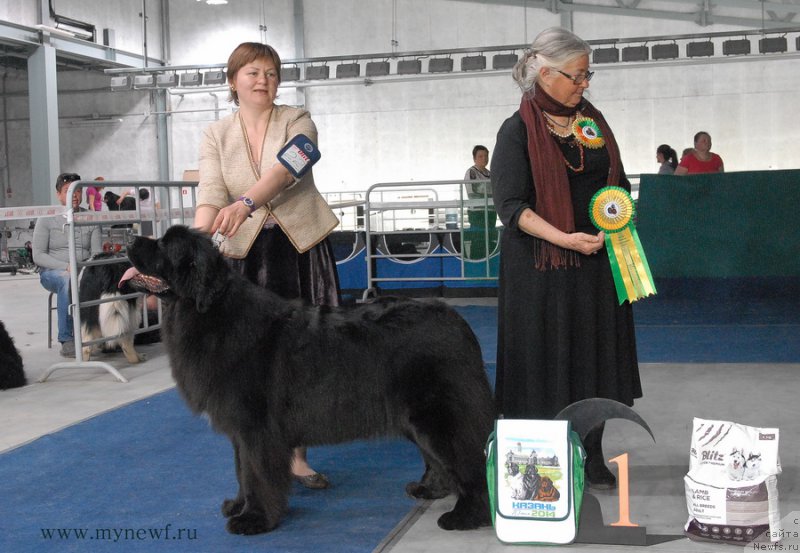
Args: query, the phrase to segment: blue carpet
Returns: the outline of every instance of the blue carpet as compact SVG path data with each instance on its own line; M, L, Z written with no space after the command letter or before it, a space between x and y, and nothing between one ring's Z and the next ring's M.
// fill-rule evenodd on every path
M657 295L634 303L638 358L641 363L800 363L800 296L746 298L692 298ZM468 306L456 308L474 329L482 345L484 360L493 362L496 357L496 327L497 309L492 306Z
M219 508L222 499L235 495L236 487L231 449L227 439L213 433L204 419L191 416L174 389L82 423L0 456L3 485L0 489L0 552L83 552L110 551L247 552L257 550L276 552L319 551L364 553L371 551L411 509L415 503L404 495L404 483L421 477L423 466L416 448L402 440L360 442L332 447L311 448L308 458L314 467L329 475L335 487L325 491L311 491L296 485L290 498L290 515L273 533L249 537L228 535ZM81 538L75 531L87 533Z

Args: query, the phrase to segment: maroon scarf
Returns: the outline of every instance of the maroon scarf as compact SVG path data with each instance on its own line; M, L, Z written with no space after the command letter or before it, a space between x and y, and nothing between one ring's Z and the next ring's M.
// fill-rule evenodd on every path
M618 146L604 116L585 98L577 107L567 107L553 99L539 86L535 85L534 94L527 93L523 95L519 112L527 128L528 150L536 195L536 213L546 221L562 231L570 233L575 231L574 217L567 171L560 148L549 132L543 111L559 116L572 116L578 110L595 121L600 129L610 158L610 169L606 185L618 186L621 173L621 164ZM534 253L536 268L542 271L555 268L579 265L577 252L564 249L543 240L537 240Z

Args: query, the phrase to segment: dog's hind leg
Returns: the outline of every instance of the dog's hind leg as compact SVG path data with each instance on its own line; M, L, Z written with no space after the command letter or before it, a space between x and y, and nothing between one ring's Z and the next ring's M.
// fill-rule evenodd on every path
M90 341L102 338L102 334L99 326L83 324L81 330L82 342L85 344ZM92 345L84 345L82 348L82 356L84 361L90 361L92 353L96 351L96 346Z
M447 474L439 460L434 457L433 453L424 439L421 443L414 441L418 447L425 463L425 471L419 482L410 482L406 485L405 490L408 495L417 499L437 499L445 497L456 490L453 480Z
M288 496L291 484L290 473L292 449L278 440L270 439L267 433L262 431L251 431L237 436L239 465L239 494L230 506L238 508L238 500L243 500L239 512L230 516L227 523L229 533L251 535L267 532L277 527L288 507Z
M128 334L119 338L118 342L128 362L132 364L135 364L146 360L146 356L137 352L134 347L134 338L133 334Z
M437 523L444 530L464 530L477 528L491 523L486 480L484 446L492 426L493 409L490 390L482 385L478 388L468 389L459 394L451 390L443 390L437 395L441 400L432 404L423 402L412 405L412 412L409 420L414 429L415 441L430 459L437 459L443 473L452 481L454 490L458 493L458 499L453 510L442 515ZM449 394L453 397L473 397L474 403L471 409L465 411L460 404L448 401Z
M222 504L221 511L226 518L239 514L243 509L245 502L244 495L241 484L239 484L239 488L236 497L232 499L225 499ZM238 444L232 438L232 444L234 452L234 458L237 483L242 483L241 482L241 463Z

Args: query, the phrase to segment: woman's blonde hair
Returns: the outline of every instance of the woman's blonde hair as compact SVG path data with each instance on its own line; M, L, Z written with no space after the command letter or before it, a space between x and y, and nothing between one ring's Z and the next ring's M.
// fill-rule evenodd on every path
M565 28L559 27L551 27L540 32L522 58L517 62L512 71L512 77L524 92L530 92L539 78L539 70L543 67L555 69L560 69L576 58L591 53L591 47L587 42Z

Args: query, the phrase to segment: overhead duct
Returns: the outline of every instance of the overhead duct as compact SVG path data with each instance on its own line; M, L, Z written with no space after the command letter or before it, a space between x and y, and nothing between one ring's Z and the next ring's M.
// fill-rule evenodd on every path
M49 9L50 17L55 21L56 25L65 25L72 28L71 31L79 38L96 42L96 28L93 24L81 21L57 14L56 13L53 4L53 0L49 0Z

